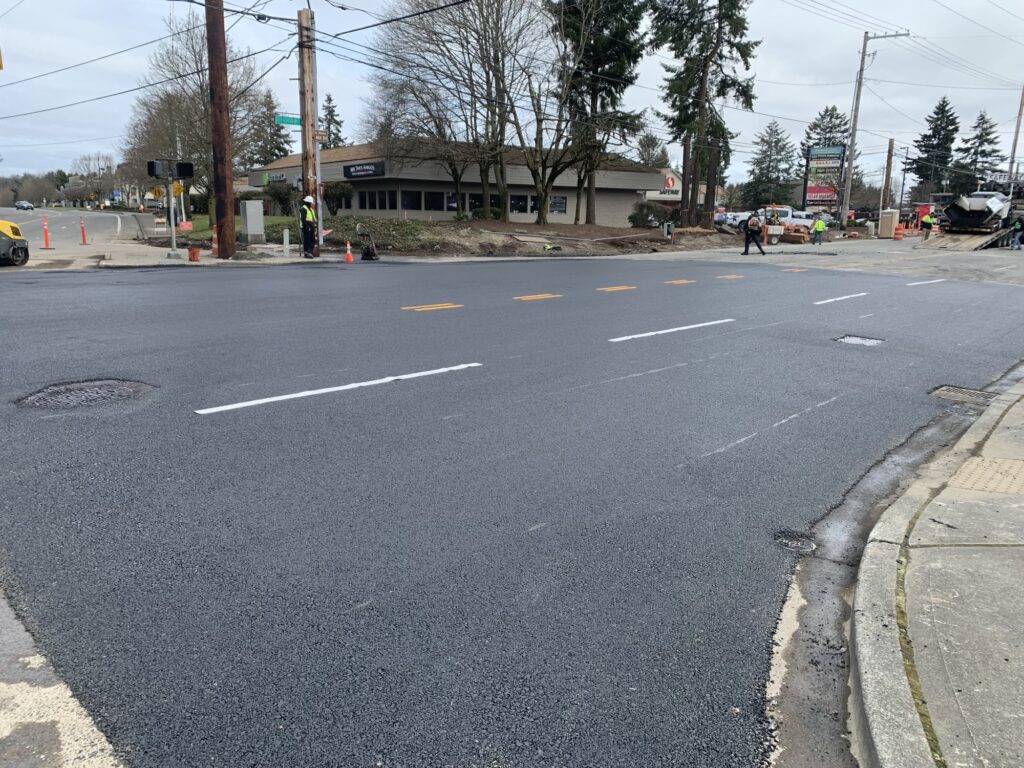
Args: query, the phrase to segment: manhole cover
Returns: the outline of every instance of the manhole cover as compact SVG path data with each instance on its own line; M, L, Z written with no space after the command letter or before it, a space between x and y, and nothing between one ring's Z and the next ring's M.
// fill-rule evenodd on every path
M803 554L811 554L816 548L816 544L808 535L800 532L786 530L778 533L775 537L775 541L785 548Z
M152 389L150 385L140 382L107 379L89 381L62 383L49 386L20 400L17 404L24 407L52 409L64 409L85 407L116 403L137 398Z
M852 335L847 334L834 340L843 343L855 345L872 346L878 345L884 342L884 339L881 339Z
M932 395L945 399L958 402L986 405L996 398L999 395L990 392L947 385L939 387L931 392Z

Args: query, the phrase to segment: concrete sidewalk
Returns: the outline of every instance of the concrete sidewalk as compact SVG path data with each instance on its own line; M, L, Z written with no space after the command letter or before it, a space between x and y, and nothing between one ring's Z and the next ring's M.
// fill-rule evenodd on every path
M984 413L954 447L922 469L916 482L885 512L869 538L860 567L852 627L854 732L861 747L861 764L886 768L1006 767L1024 765L1024 459L1024 384L1019 384L993 400Z

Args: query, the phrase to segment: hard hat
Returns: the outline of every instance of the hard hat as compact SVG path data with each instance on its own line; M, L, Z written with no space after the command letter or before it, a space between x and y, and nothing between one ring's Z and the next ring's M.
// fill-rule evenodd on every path
M310 204L315 204L315 199L311 196L307 196L302 201Z

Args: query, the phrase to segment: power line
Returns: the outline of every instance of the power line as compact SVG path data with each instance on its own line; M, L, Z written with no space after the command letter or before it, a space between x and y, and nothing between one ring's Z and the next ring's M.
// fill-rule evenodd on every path
M926 127L924 122L911 117L893 105L872 88L864 83L864 87L884 104L892 110L900 115L910 121Z
M2 13L0 13L0 18L3 18L25 2L25 0L17 0L12 6Z
M979 22L975 19L962 13L947 5L939 0L931 0L936 4L959 17L966 20L987 31L999 35L998 31ZM1011 38L1006 38L1012 40L1010 41L1024 48L1024 44Z
M132 88L116 92L61 105L10 115L0 116L0 120L6 120L51 112L100 101L152 88L206 72L206 67L196 70ZM227 63L232 63L256 56L275 49L279 45L287 41L288 37L262 50L245 54L232 59Z
M453 2L443 5L425 9L399 17L384 19L373 24L360 27L333 34L327 33L330 37L335 38L378 27L407 20L413 18L466 4L471 0L454 0Z
M124 135L118 135L114 136L100 137L93 138L41 143L25 144L0 145L0 149L27 148L33 148L55 146L74 144L81 144L93 142L110 140L122 138Z
M200 28L204 25L197 25L126 48L81 62L18 80L0 84L0 88L6 88L64 72L104 60L152 45L195 30Z

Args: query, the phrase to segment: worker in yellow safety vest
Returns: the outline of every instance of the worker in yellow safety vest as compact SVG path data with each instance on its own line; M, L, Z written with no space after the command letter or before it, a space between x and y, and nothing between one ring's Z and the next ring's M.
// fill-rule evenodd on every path
M302 223L303 249L303 254L305 258L311 259L318 255L316 247L318 230L317 229L318 221L315 207L316 201L312 196L306 196L303 201L303 205L301 213Z
M923 242L928 240L934 225L936 224L937 220L931 212L927 212L920 220L921 227L923 235Z
M812 244L821 244L825 231L826 233L827 226L820 214L816 216L811 228L812 240Z

